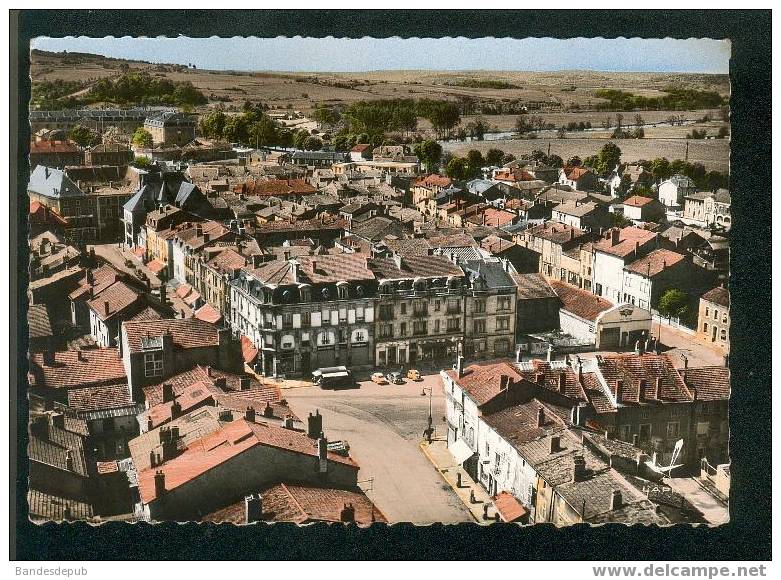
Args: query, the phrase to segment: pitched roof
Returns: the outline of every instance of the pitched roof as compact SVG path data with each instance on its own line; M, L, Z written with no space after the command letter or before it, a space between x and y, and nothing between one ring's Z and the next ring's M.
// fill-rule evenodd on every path
M523 378L518 369L508 361L500 361L502 362L474 364L464 368L464 375L459 378L455 370L449 370L445 373L462 388L478 406L485 404L497 396L501 392L502 376L508 377L515 383Z
M63 497L44 492L34 489L29 489L27 495L30 517L34 519L38 519L50 521L63 521L67 518L71 520L84 520L93 517L93 509L91 505L84 501Z
M569 284L556 280L551 280L550 283L562 303L562 308L567 311L585 320L595 321L599 314L611 308L612 304L605 299L595 295L590 292Z
M117 384L115 385L104 385L81 388L75 388L68 391L68 406L77 411L94 411L123 408L134 405L128 384Z
M262 423L250 423L242 418L225 425L218 430L194 442L180 455L157 467L143 470L138 473L140 495L142 502L149 503L157 498L154 480L156 471L162 471L165 475L165 489L170 491L194 479L249 450L259 445L276 448L285 452L308 455L316 457L318 453L316 440L311 439L304 433L290 429ZM328 460L357 468L356 464L349 458L328 451Z
M398 262L392 258L374 258L370 260L370 267L379 279L398 280L422 277L423 278L430 278L454 276L464 276L464 271L446 256L434 255L419 255L411 254L398 258Z
M94 311L100 320L107 321L113 318L129 308L137 305L144 300L142 294L121 281L117 281L98 294L91 300L87 302L88 307Z
M75 183L70 180L64 172L60 170L38 165L31 174L27 189L32 192L51 198L57 198L83 196L84 194Z
M679 369L679 371L689 389L693 391L696 400L701 401L729 401L731 388L730 379L730 368L721 366L710 366L706 367Z
M314 194L318 192L317 188L311 185L302 179L271 179L267 180L251 180L233 189L237 193L266 197L274 196L305 195Z
M608 230L603 238L594 242L593 247L594 251L599 251L621 257L625 257L629 255L639 247L643 247L655 240L659 234L644 229L630 226L619 229L618 238L614 245L612 235L615 229Z
M450 186L453 182L451 178L437 174L430 174L417 180L412 185L416 187L422 186L425 187L439 187L444 188Z
M113 348L107 349L100 348L77 351L63 351L53 353L54 362L52 366L44 364L44 354L30 354L30 370L32 386L60 389L80 388L91 385L107 385L127 382L126 375L122 360L117 349Z
M631 353L602 355L598 361L598 368L614 397L622 404L639 404L643 402L691 402L694 397L666 354L657 355L652 353L637 354ZM620 395L618 392L619 380L621 384Z
M310 256L301 256L297 259L300 265L299 276L314 284L325 283L332 283L342 281L348 281L375 280L375 275L367 264L366 256L357 254L345 254Z
M646 205L655 201L653 198L646 197L638 195L634 195L624 200L623 204L635 207L642 207Z
M628 270L637 274L649 277L653 277L663 273L666 269L685 261L685 256L667 249L658 249L651 252L647 255L632 262L627 267Z
M199 348L210 346L217 346L219 343L218 326L193 318L188 319L164 319L152 321L130 322L123 322L122 327L123 335L126 335L129 352L134 353L142 351L144 340L148 338L157 339L163 335L168 333L172 334L174 347L182 349Z
M267 489L261 493L263 514L262 519L266 521L305 523L318 522L340 522L342 509L349 504L354 509L354 522L360 525L367 525L373 522L387 522L386 518L361 490L350 490L285 483L280 483ZM246 524L245 504L243 500L207 515L203 520L217 523L226 522L237 524Z
M581 178L586 175L591 174L590 170L584 167L579 166L575 167L569 166L563 166L562 170L565 174L566 178L570 180L577 180Z
M705 293L701 298L703 300L717 304L726 308L730 308L730 298L729 289L720 286L712 289Z
M198 319L213 324L218 324L222 321L223 317L219 311L209 304L206 303L193 313L193 316Z
M531 299L554 298L558 296L547 280L542 274L536 273L521 274L513 273L512 275L517 287L518 299Z
M49 316L48 307L44 304L33 304L28 307L27 316L29 331L29 337L32 339L41 338L45 338L53 336L52 328Z

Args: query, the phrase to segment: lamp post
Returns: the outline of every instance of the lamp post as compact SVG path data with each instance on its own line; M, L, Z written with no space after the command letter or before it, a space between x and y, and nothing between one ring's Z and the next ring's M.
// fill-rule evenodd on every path
M428 443L432 443L432 436L434 431L433 424L432 400L433 392L433 387L423 387L421 392L421 396L426 396L427 393L429 397L429 407L428 422L427 427L424 431L424 435L427 437Z

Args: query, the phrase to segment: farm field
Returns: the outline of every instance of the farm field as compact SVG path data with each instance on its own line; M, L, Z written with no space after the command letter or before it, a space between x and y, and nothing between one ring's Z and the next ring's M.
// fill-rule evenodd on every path
M571 138L562 139L538 139L465 142L451 141L443 145L444 150L457 155L464 155L471 149L477 149L484 153L491 148L496 148L519 157L536 149L546 151L550 144L550 153L558 155L565 159L574 156L585 157L596 154L609 139ZM669 159L684 158L686 151L686 139L626 139L624 140L613 140L622 150L622 161L629 162L640 160L649 160L659 157L665 157ZM688 158L690 163L701 163L709 170L729 172L729 139L713 140L690 140Z
M661 96L665 87L672 85L700 90L715 90L726 96L730 93L727 75L660 73L609 73L582 71L550 72L484 71L384 71L352 73L243 72L190 69L179 66L126 61L94 55L71 53L67 54L32 51L32 82L65 80L85 82L101 78L119 76L124 70L143 71L175 81L189 81L206 94L212 103L221 102L227 107L239 106L247 100L265 102L272 108L292 108L306 112L311 111L317 104L345 105L364 100L412 98L453 99L467 97L477 100L503 102L517 101L534 102L545 108L559 110L571 107L591 107L602 101L592 95L595 90L603 88L623 90L646 96ZM513 87L504 89L455 86L460 83L473 81L501 81ZM491 123L505 127L509 120L497 119ZM605 114L589 113L595 119L602 119ZM643 115L650 120L652 111ZM551 122L559 123L553 115Z

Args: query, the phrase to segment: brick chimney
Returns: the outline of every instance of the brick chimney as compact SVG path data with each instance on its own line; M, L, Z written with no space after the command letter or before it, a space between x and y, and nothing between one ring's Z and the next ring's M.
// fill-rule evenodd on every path
M457 357L456 370L458 379L459 378L463 378L464 374L464 357L460 355Z
M552 436L550 439L550 453L552 454L557 452L561 450L560 437L561 436Z
M274 410L270 403L267 400L263 411L263 416L267 418L269 418L273 417Z
M245 414L245 418L247 422L254 423L255 421L256 413L254 408L250 406L249 405L246 409Z
M318 456L320 460L327 460L328 442L325 437L322 432L321 432L317 441Z
M154 479L155 493L156 497L159 497L166 493L165 482L165 473L161 470L155 471Z
M172 402L175 398L173 386L171 383L164 383L162 387L163 391L163 402Z
M545 412L543 407L538 408L537 417L537 426L542 428L545 424L546 419L545 416Z
M573 482L578 482L584 480L586 475L586 464L585 459L583 455L576 455L573 457L572 478Z
M623 506L622 495L621 491L616 489L612 491L611 495L610 504L610 511L614 511L619 509Z
M254 523L262 520L262 496L259 494L252 494L245 497L245 522L248 524Z
M620 240L620 230L617 228L612 228L610 234L611 246L614 246L618 244Z
M176 419L180 416L182 412L182 408L180 402L175 400L172 404L171 409L171 415L172 419Z
M103 305L104 307L104 315L107 316L109 315L109 311L110 311L109 307L109 303L108 301L104 301Z
M309 413L307 420L307 434L308 438L317 439L323 431L322 428L323 425L322 416L317 408L315 414Z
M355 509L352 503L345 503L340 513L340 521L346 523L350 523L355 522Z

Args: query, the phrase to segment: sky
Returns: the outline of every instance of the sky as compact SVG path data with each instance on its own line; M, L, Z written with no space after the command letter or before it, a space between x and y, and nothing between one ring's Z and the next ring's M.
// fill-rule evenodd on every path
M282 37L272 38L142 38L122 37L90 38L86 37L42 38L32 40L32 47L43 50L93 53L111 57L160 63L193 64L202 69L248 71L362 72L380 70L494 70L535 71L584 70L620 72L682 72L727 74L729 70L730 41L703 39L619 39L483 38L479 39L447 38L376 39L367 37L358 39Z

